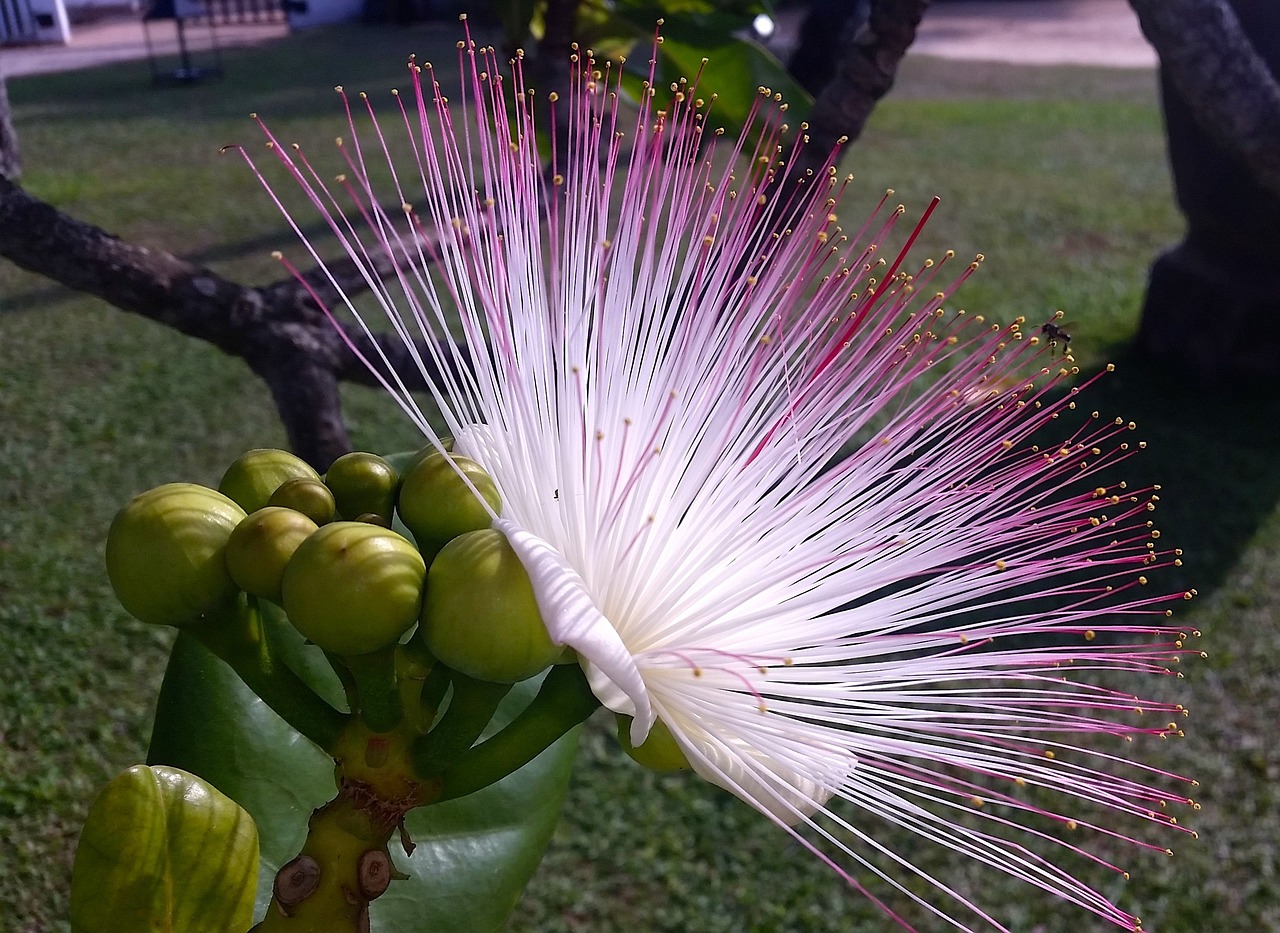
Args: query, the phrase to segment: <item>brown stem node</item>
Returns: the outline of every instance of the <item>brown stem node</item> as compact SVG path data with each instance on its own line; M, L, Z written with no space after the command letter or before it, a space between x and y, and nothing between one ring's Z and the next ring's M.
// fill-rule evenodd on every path
M368 900L375 899L385 892L392 878L393 868L389 855L382 849L369 849L360 856L357 865L357 880L361 894Z
M292 909L302 903L318 888L321 874L319 865L316 860L306 855L299 855L280 869L275 876L273 891L275 901L285 916L291 916Z

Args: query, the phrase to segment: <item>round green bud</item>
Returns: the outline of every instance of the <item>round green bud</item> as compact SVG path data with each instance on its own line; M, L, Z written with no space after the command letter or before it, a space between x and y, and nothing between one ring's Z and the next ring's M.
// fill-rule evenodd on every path
M337 521L320 528L299 546L285 568L282 585L282 606L296 630L328 652L348 656L366 654L392 645L417 621L426 569L421 555L411 543L396 532L367 523Z
M111 780L90 806L75 854L69 893L69 925L58 926L79 933L110 931L181 931L191 933L247 930L253 921L256 885L244 883L257 877L259 866L259 836L253 819L237 803L200 778L173 767L136 765ZM5 923L7 929L18 930L24 927Z
M323 479L335 498L337 513L342 519L351 520L366 513L373 513L383 516L389 523L392 515L399 478L394 468L384 459L374 454L365 452L353 452L336 459Z
M106 565L111 585L126 610L141 621L153 624L179 626L190 623L237 596L238 588L225 567L225 547L234 529L245 516L244 509L219 492L196 484L177 483L164 485L138 495L117 514L109 529L106 547Z
M553 665L563 650L552 642L543 622L527 572L504 535L493 528L462 533L444 546L430 566L419 632L426 648L444 664L478 680L510 684L526 679Z
M412 451L404 451L388 455L386 459L391 463L401 477L405 476L416 464L427 457L437 453L437 446L432 443ZM446 436L439 439L441 445L445 451L453 451L453 441L451 437Z
M633 717L617 714L617 734L619 742L630 757L641 765L660 772L673 772L689 770L691 766L685 754L676 741L667 725L660 719L655 721L645 741L640 746L635 746L631 743L630 732Z
M416 463L403 477L397 507L401 519L425 552L430 553L437 551L454 538L466 532L489 528L493 519L485 507L486 502L495 514L501 511L501 499L492 479L479 463L462 455L432 453ZM468 487L459 472L466 476L483 498L483 503Z
M336 508L334 496L327 486L318 478L299 477L285 481L272 493L267 505L292 509L303 514L318 525L326 524L334 519Z
M247 452L234 461L224 474L218 488L221 492L235 501L248 512L253 512L266 506L274 492L286 481L296 478L319 480L319 474L307 463L293 454L280 449L255 449Z
M318 529L318 525L303 513L287 508L268 506L249 515L236 526L227 543L226 562L228 572L239 587L249 593L278 604L282 601L282 583L285 567L299 546Z

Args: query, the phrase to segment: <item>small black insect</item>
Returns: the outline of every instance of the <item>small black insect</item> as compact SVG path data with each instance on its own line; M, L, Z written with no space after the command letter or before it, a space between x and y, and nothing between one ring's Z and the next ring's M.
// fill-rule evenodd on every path
M1041 329L1041 333L1046 336L1052 345L1056 345L1059 340L1062 344L1064 353L1068 350L1071 339L1071 335L1063 329L1060 325L1053 321L1049 321L1044 324Z

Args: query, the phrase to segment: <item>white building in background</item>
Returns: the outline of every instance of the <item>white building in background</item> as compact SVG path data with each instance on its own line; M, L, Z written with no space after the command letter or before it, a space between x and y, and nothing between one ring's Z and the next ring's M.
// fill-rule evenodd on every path
M74 24L103 15L124 13L140 16L153 5L151 0L0 0L0 46L42 43L70 44ZM222 24L238 21L238 14L247 8L275 9L272 18L286 16L290 27L295 29L360 19L365 0L283 0L263 0L236 5L235 13L228 12L215 0L184 0L169 0L168 4L180 18L190 20L212 13L215 22ZM262 21L258 16L247 14L251 21Z
M0 0L0 44L35 43L58 43L65 44L70 41L71 32L67 9L64 0Z

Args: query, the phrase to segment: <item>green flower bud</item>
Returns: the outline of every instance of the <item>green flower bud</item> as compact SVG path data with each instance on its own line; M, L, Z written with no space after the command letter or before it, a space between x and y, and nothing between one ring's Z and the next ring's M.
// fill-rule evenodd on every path
M200 778L174 767L137 765L118 775L102 790L90 808L76 851L71 877L69 915L71 933L141 933L145 931L181 931L185 933L222 933L246 930L253 920L259 858L259 837L252 817L237 803Z
M510 684L526 679L550 666L561 655L561 648L553 643L543 623L528 574L504 535L495 529L482 529L457 536L438 553L428 573L420 633L426 648L445 665L479 680Z
M333 520L336 510L335 500L331 491L320 479L301 477L283 482L272 494L267 505L292 509L308 517L317 525L323 525Z
M246 513L235 502L216 491L193 483L166 484L138 495L115 516L107 536L106 563L110 584L126 610L139 620L152 624L181 626L192 622L235 597L239 590L226 569L224 556L227 540Z
M336 500L337 513L342 519L351 520L365 513L376 513L390 522L393 511L399 478L394 468L384 459L374 454L365 452L351 452L337 459L330 467L324 480Z
M372 524L338 521L320 528L299 546L285 568L282 586L283 608L296 629L326 651L345 656L365 654L392 645L417 621L426 566L417 549L398 533Z
M403 451L387 455L386 459L397 471L398 475L405 476L418 462L438 452L435 444L431 443L412 451ZM447 435L439 439L441 446L447 451L453 451L453 439Z
M433 554L458 535L471 531L490 528L492 516L459 475L459 469L468 478L495 513L501 511L501 500L493 480L478 462L460 455L432 453L417 462L406 472L401 485L397 507L401 519L413 535L424 552Z
M301 512L286 508L268 506L251 514L238 524L228 540L226 551L226 566L233 580L246 592L278 604L282 601L282 583L285 567L299 546L318 529L317 524Z
M666 724L660 719L655 721L645 741L639 746L631 745L630 732L633 717L617 714L617 734L619 742L630 757L640 764L658 772L673 772L689 770L691 766L685 754L676 741Z
M253 512L266 506L274 492L286 481L296 478L319 480L319 474L307 463L293 454L280 449L255 449L247 452L234 461L224 474L219 485L219 491L235 501L247 512Z

